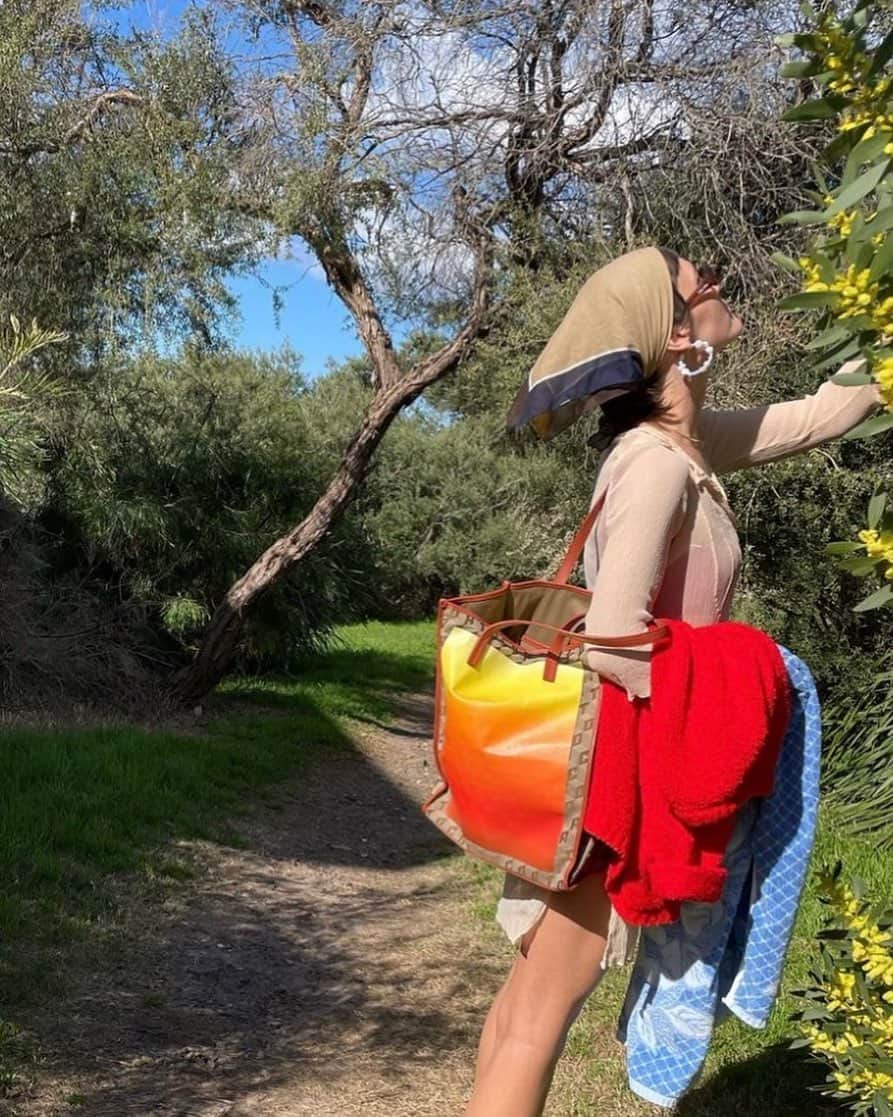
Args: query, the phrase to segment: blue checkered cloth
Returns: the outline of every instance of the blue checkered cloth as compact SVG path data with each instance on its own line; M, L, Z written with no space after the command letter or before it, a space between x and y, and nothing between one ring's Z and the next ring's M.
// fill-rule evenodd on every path
M750 800L740 811L723 861L728 873L721 899L713 903L683 902L678 922L642 928L639 949L618 1023L617 1038L626 1045L628 1080L632 1091L656 1105L670 1107L689 1089L703 1065L715 1023L733 1013L755 1029L765 1027L776 996L813 845L819 797L821 738L820 708L812 673L798 657L779 644L791 683L791 715L779 755L772 796Z

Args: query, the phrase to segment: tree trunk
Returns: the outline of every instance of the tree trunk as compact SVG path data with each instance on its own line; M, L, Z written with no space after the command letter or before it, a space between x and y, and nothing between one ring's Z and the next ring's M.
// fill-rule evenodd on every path
M303 521L290 532L273 543L230 588L211 620L195 659L174 679L174 694L184 702L197 701L213 689L228 669L241 634L247 612L260 596L275 585L285 573L309 553L328 532L349 503L358 486L366 476L375 449L396 415L418 392L412 393L410 384L403 383L397 386L403 390L383 393L372 404L365 420L348 447L341 465L326 490Z
M380 388L374 395L364 420L348 446L341 464L327 488L305 519L288 534L274 542L231 587L212 618L194 661L175 677L173 688L176 697L186 703L200 700L218 683L228 668L241 633L247 611L256 600L315 547L326 534L346 507L368 471L376 448L397 414L417 398L425 388L454 369L484 330L483 320L489 292L490 252L482 250L470 315L462 329L437 352L419 363L404 376Z

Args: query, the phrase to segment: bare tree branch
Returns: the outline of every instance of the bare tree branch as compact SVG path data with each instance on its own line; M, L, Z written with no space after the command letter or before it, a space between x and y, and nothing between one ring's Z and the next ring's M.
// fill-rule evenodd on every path
M104 92L95 97L82 118L69 128L59 140L43 140L16 146L0 145L0 155L14 155L26 158L38 153L55 154L65 149L83 136L97 120L113 107L120 105L136 106L144 104L144 99L130 90L120 89Z

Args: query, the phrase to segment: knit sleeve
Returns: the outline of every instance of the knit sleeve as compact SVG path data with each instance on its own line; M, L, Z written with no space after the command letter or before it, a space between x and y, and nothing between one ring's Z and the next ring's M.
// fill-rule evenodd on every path
M650 608L661 586L672 539L680 529L685 513L689 468L681 454L658 443L634 444L613 467L607 485L605 502L596 525L597 568L593 584L589 586L592 596L586 617L585 632L595 635L627 635L645 631L653 618ZM626 690L628 698L650 696L651 646L626 649L604 649L592 647L583 652L584 663Z
M876 411L883 404L879 388L875 383L857 386L839 385L828 379L814 393L803 398L744 409L720 410L702 410L698 425L703 439L703 452L717 474L749 466L776 461L842 436Z

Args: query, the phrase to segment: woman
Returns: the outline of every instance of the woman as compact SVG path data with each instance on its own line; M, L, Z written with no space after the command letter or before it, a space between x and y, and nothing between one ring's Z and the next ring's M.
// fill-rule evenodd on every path
M603 636L642 632L655 617L679 618L697 626L728 619L741 556L735 521L717 474L790 456L844 434L882 406L878 386L844 387L829 381L804 399L733 411L710 411L703 407L713 355L739 336L743 323L723 299L718 274L663 249L645 248L623 255L590 277L519 392L509 417L509 426L532 425L542 437L550 437L596 403L602 406L600 434L607 447L601 459L593 502L607 489L606 500L584 553L586 584L593 592L584 630ZM520 951L487 1016L480 1040L474 1090L465 1117L536 1117L541 1114L556 1065L572 1023L607 966L631 959L637 932L614 913L603 888L607 849L598 842L579 884L568 892L547 892L507 874L497 918ZM589 667L623 687L632 702L650 695L650 652L647 647L625 650L587 649L583 655Z

